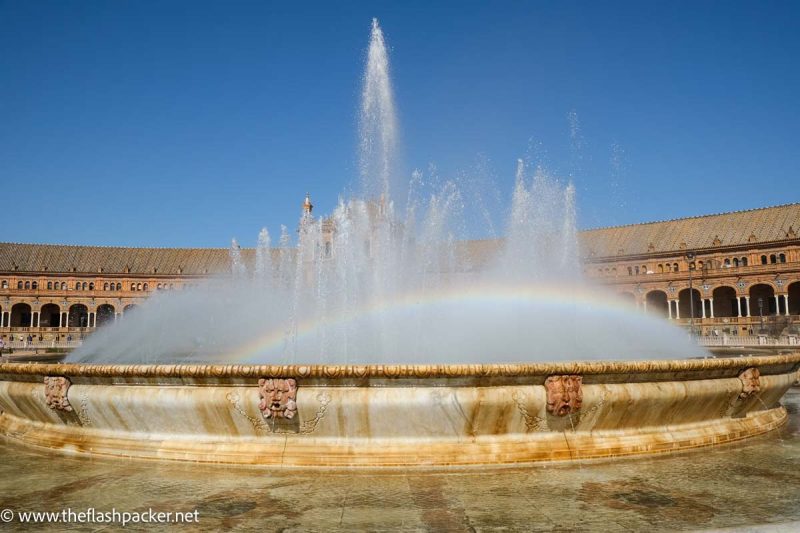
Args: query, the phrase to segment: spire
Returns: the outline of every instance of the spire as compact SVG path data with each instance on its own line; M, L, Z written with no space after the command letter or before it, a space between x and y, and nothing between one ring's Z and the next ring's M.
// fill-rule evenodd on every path
M310 195L311 194L307 193L303 204L303 214L306 215L310 215L313 209L313 206L310 199Z

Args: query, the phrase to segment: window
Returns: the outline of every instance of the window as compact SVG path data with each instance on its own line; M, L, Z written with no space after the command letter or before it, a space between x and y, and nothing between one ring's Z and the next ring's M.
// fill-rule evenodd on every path
M81 284L80 282L76 282L75 285L75 290L80 290L81 288Z
M640 271L640 270L639 266L635 266L634 270L636 275L639 275Z
M24 288L26 289L30 289L31 288L29 280L28 282L27 280L24 284Z
M61 290L65 290L67 289L67 285L66 282L62 282L61 285Z
M144 291L147 291L148 289L148 283L144 283L143 288Z
M23 283L22 281L18 281L17 285L17 289L23 289Z
M761 263L762 265L766 265L767 263L767 257L766 255L762 255L761 258Z
M136 285L135 283L131 283L131 289L129 290L133 291L136 291Z
M50 290L53 288L53 284L52 281L48 281L47 284L47 289Z
M162 289L162 285L163 284L159 283L157 285L157 290L161 290Z
M642 274L647 274L648 270L646 265L642 265L641 270Z
M679 272L679 267L677 263L674 263L673 266L673 272Z
M89 285L89 290L94 290L95 286L94 282L90 282Z
M777 262L776 256L775 254L771 254L770 257L770 264L776 264Z
M109 285L108 282L105 282L103 286L103 290L106 291L110 290L109 289Z
M87 284L88 283L84 282L82 284L82 290L87 290Z
M731 263L730 258L726 258L724 261L724 266L726 267L730 267L731 265Z
M780 253L782 254L779 254L779 262L782 263L786 263L786 256L784 253Z
M2 283L2 288L4 289L8 289L8 282L7 280L3 280Z
M741 266L748 266L748 261L747 257L742 257L740 261Z
M739 266L739 260L738 258L734 258L733 261L733 266L738 268Z
M628 275L633 275L632 267L628 266L630 267L627 267L628 273Z
M116 286L116 290L119 291L122 289L122 285L121 283L117 283Z
M137 291L141 291L142 289L142 285L141 283L137 283L136 288Z
M658 267L658 273L661 274L664 272L663 264L658 264L657 269Z
M32 284L32 289L36 290L37 288L38 290L38 283L37 281L33 281Z

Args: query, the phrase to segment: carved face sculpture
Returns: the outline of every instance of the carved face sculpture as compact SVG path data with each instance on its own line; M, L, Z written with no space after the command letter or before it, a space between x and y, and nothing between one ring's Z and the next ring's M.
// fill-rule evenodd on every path
M69 402L67 394L70 383L68 379L64 377L44 377L45 391L45 398L47 406L55 410L59 410L71 412L72 408Z
M281 418L292 419L296 414L297 410L296 399L297 387L296 380L291 378L284 379L278 378L263 378L259 380L259 389L260 401L259 408L265 418Z
M739 378L742 383L742 391L739 396L739 399L746 399L759 392L760 392L760 371L756 368L752 367L745 370L739 374Z
M577 412L580 408L582 404L582 389L581 391L582 380L581 376L566 375L562 376L549 376L545 382L545 386L547 391L547 411L552 414L558 416L565 416Z

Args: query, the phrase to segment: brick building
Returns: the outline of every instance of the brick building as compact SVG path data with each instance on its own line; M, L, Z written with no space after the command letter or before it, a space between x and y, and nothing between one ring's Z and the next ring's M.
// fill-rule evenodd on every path
M800 203L752 210L582 231L579 235L586 276L606 286L641 310L688 326L691 322L698 334L741 335L763 330L778 336L800 318ZM231 265L228 249L134 248L0 243L0 337L7 339L30 335L47 342L70 336L79 337L123 316L154 292L184 289L210 276L230 273ZM241 258L246 265L255 262L254 249L243 249ZM464 245L484 250L497 248L482 241Z

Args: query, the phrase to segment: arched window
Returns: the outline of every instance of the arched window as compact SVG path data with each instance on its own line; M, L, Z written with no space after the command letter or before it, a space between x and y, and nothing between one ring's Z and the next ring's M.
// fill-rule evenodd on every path
M639 266L635 266L634 269L636 275L638 275L640 274L640 270Z
M775 254L771 254L770 257L770 264L775 264L777 263L777 259Z
M729 267L731 266L731 262L730 258L726 258L724 261L724 263L725 267Z
M22 281L18 281L17 285L17 289L23 289L24 284L23 283Z
M658 273L660 274L664 272L663 264L658 264Z
M173 289L173 283L171 283L170 282L169 287L170 290Z
M143 290L146 291L148 290L148 283L144 283L143 286Z
M67 289L67 285L66 282L62 282L61 285L61 290L65 290Z
M117 283L116 286L116 290L119 291L122 289L122 285L121 283Z
M633 275L633 271L632 267L628 266L630 267L627 267L628 273L629 275Z
M24 286L25 289L30 289L31 287L30 288L30 283L29 281L25 281Z
M88 286L87 288L87 282L83 282L82 285L82 290L87 290Z
M679 272L679 267L677 263L674 263L673 266L673 272Z
M698 266L700 270L703 270L704 266L704 262L702 261L698 261Z
M141 283L137 283L136 288L137 291L141 291L142 289L142 285Z
M159 283L157 285L157 290L161 290L162 289L162 285L163 284Z
M767 260L767 256L766 255L762 255L761 258L761 264L764 265L768 264Z
M94 282L90 282L89 285L89 290L94 290L95 286Z
M743 266L748 266L748 261L747 257L742 257L740 261L742 267Z
M739 260L738 258L734 258L733 261L733 266L738 268L739 266Z
M108 282L105 282L103 286L103 290L106 291L110 290L109 289L109 285Z
M646 265L642 265L641 269L641 273L643 274L647 274L648 270L647 266Z
M131 291L136 291L136 285L135 283L131 283Z
M47 289L50 290L53 288L53 284L52 281L48 281L47 284Z
M780 253L782 254L779 254L779 262L781 263L785 263L786 261L786 256L784 253Z
M80 282L76 282L75 285L75 290L80 290L81 288L81 284Z
M8 289L8 282L7 280L3 280L2 283L2 288L4 289Z
M32 289L36 290L37 288L38 290L38 283L37 281L33 281L32 284Z

